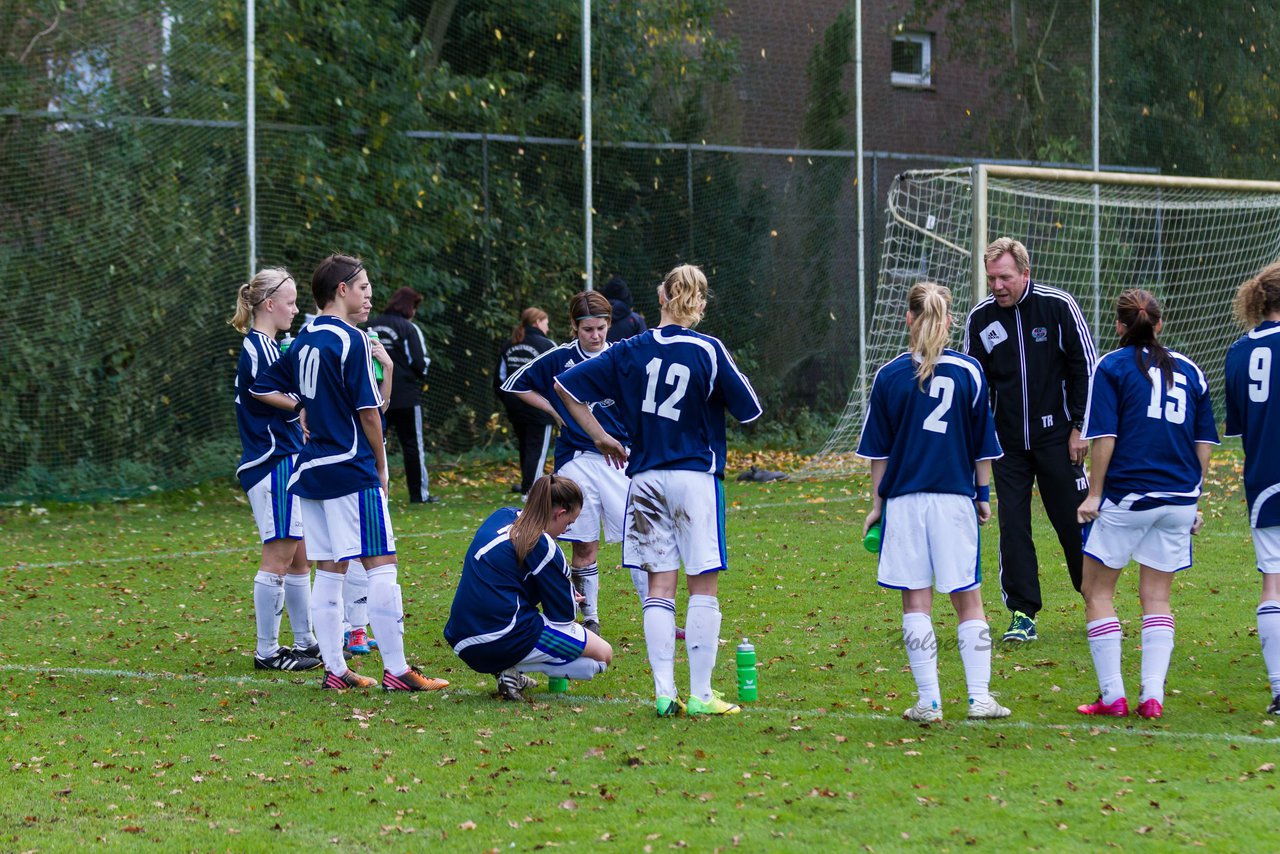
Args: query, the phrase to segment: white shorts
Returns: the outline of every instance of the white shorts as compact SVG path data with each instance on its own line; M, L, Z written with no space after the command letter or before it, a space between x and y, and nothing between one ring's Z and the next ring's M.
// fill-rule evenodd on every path
M274 468L269 475L263 478L246 492L263 544L282 538L302 539L304 529L298 498L288 493L287 486L292 470L290 458L284 458L282 463Z
M878 568L878 583L885 587L904 590L926 589L934 585L939 593L953 593L976 587L981 583L978 518L973 499L962 495L937 493L914 493L887 499L883 504L882 539Z
M543 614L544 627L541 634L535 645L516 666L535 664L564 664L575 660L583 655L586 643L586 628L577 622L566 624L551 624Z
M308 532L307 553L309 559L338 561L395 554L395 543L385 494L379 486L331 499L316 500L304 498L300 499L304 530Z
M1174 572L1190 567L1192 563L1191 528L1195 521L1197 505L1164 505L1136 511L1123 509L1104 498L1098 518L1090 524L1085 537L1084 552L1109 568L1121 569L1132 559L1143 565L1165 572Z
M679 470L650 470L632 477L627 499L622 555L624 566L652 572L676 571L683 564L686 575L726 569L723 486L720 479L709 473Z
M1265 574L1280 574L1280 525L1266 528L1252 528L1252 536L1256 553L1258 570Z
M575 481L583 492L584 502L580 515L559 539L576 542L594 542L600 540L602 523L604 528L604 541L610 543L622 542L627 493L630 483L624 471L611 465L602 454L591 452L580 452L556 473Z

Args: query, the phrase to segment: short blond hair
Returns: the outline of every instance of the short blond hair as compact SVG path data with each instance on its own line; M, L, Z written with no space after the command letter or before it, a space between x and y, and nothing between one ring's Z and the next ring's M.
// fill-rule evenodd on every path
M1019 241L1010 237L1001 237L990 243L984 253L984 262L989 263L994 262L1004 255L1009 253L1013 256L1018 272L1025 274L1030 270L1029 256L1025 246Z
M708 296L708 282L703 272L698 266L686 264L672 269L664 279L662 285L667 301L666 310L681 325L692 329L701 321L706 307Z

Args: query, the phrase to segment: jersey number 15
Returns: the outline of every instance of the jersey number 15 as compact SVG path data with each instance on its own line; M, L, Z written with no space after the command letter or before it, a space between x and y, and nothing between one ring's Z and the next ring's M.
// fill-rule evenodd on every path
M1150 400L1147 410L1147 417L1154 419L1162 418L1172 424L1181 424L1185 422L1186 416L1187 393L1184 387L1187 381L1185 375L1175 373L1173 376L1174 382L1171 387L1166 388L1160 368L1153 366L1147 370L1152 387Z

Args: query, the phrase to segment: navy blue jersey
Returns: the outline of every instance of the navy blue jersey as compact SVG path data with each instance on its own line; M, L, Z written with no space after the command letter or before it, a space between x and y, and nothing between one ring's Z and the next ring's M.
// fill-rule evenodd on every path
M666 325L614 344L605 352L560 374L557 381L577 402L600 403L613 399L621 423L625 426L633 442L627 470L630 477L651 469L700 471L722 477L726 452L725 411L744 424L758 418L763 411L753 389L718 339L675 325Z
M570 572L561 549L550 535L544 533L521 563L508 533L520 513L515 507L503 507L491 514L481 525L468 549L448 620L443 631L444 638L468 666L481 673L497 673L520 662L532 650L544 629L543 613L549 622L565 624L575 621L575 609Z
M554 465L557 472L579 452L596 452L594 442L571 416L554 387L556 377L568 369L600 354L590 354L582 349L579 341L575 339L542 354L516 371L501 387L504 392L518 393L530 391L537 392L551 403L565 423L556 440ZM614 401L607 399L591 405L593 413L603 429L625 446L630 446L629 434L617 417Z
M239 357L235 382L236 419L242 446L242 453L236 473L242 487L247 491L274 470L281 457L298 454L304 444L297 416L264 403L248 393L260 374L282 357L279 346L272 336L251 328L244 338Z
M1202 470L1196 451L1197 443L1219 443L1207 382L1201 369L1183 355L1170 351L1173 362L1173 385L1167 387L1158 367L1143 371L1135 361L1135 347L1129 345L1105 355L1099 362L1091 379L1082 439L1112 436L1117 440L1103 486L1103 497L1126 509L1140 510L1167 504L1196 504L1201 490Z
M323 314L305 326L287 352L261 375L252 390L258 394L277 392L300 395L305 404L309 437L300 454L289 486L290 492L309 499L331 499L380 485L374 453L361 426L358 410L382 407L382 399L373 371L370 345L363 331L336 317Z
M1002 457L1002 450L996 436L986 380L977 360L945 348L923 389L915 374L916 362L911 353L903 353L876 372L857 454L865 458L888 460L878 492L884 499L915 493L945 493L975 498L975 461Z
M1226 355L1226 436L1242 436L1245 454L1244 481L1252 528L1266 528L1280 525L1280 393L1280 322L1265 321L1232 344Z

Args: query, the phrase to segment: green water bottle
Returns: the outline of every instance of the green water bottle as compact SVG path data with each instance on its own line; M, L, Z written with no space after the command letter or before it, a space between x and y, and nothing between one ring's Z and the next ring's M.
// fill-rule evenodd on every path
M375 378L380 384L384 377L384 370L382 364L373 358L373 366ZM380 341L379 334L374 330L369 330L366 335L370 341Z
M756 654L754 646L744 637L736 649L736 658L738 681L738 702L756 702L758 695L756 661Z
M863 542L864 547L868 552L875 553L880 552L882 532L882 525L879 520L870 527L865 536Z
M561 676L550 676L548 679L548 691L553 694L566 693L568 690L568 678Z
M287 332L285 336L281 341L279 345L279 348L282 355L288 351L294 340L293 336Z

